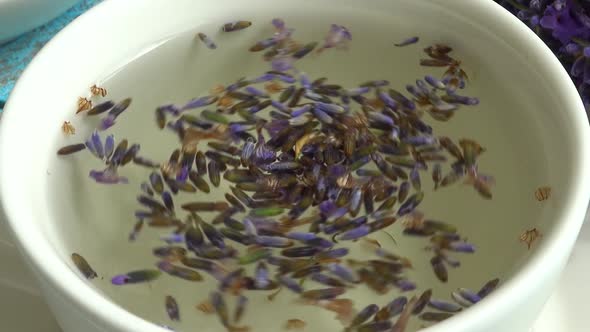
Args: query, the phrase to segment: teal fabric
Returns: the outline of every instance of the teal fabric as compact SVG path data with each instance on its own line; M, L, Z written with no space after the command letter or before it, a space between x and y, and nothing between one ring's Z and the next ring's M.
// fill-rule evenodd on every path
M104 0L82 0L73 7L59 17L46 24L20 36L16 39L2 45L0 45L0 111L3 106L21 73L39 50L56 34L64 27L84 12Z

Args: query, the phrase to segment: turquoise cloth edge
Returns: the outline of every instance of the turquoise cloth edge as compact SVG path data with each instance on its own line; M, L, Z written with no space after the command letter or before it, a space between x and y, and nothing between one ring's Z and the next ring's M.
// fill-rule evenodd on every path
M74 6L60 16L46 24L26 33L7 43L0 45L0 111L19 77L28 64L42 47L56 34L64 27L80 15L103 0L81 0Z

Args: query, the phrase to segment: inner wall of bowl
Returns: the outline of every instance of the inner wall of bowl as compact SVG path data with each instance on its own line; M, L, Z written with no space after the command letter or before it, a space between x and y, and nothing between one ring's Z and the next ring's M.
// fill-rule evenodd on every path
M119 63L126 64L118 73L105 72L88 83L103 82L113 100L133 97L133 103L112 131L118 139L125 138L142 144L141 155L164 161L177 142L172 132L156 130L153 111L159 105L172 102L181 104L196 96L203 95L215 84L231 82L238 78L255 76L268 68L259 55L247 52L248 47L272 33L269 22L274 17L282 17L296 30L296 38L303 41L322 39L330 23L344 24L353 32L353 42L349 51L329 50L317 58L309 57L297 66L314 78L326 75L333 82L351 87L370 79L389 79L398 90L428 73L442 74L442 70L420 67L417 62L422 56L421 48L437 42L452 45L470 77L469 87L461 93L479 97L482 104L473 108L462 108L448 124L429 120L438 135L475 139L488 149L480 160L480 171L494 175L497 181L492 202L483 200L471 189L461 184L435 192L428 192L421 208L428 216L455 224L478 249L476 255L456 255L462 262L462 268L451 270L448 285L438 282L429 268L430 253L424 251L425 241L399 236L400 225L394 225L391 231L398 243L386 245L413 259L415 268L410 277L421 285L433 285L436 298L449 299L449 292L458 287L477 289L487 280L498 277L504 280L514 274L536 247L529 250L518 239L522 231L535 227L547 234L558 221L559 210L565 198L559 195L570 185L568 161L572 159L572 151L559 143L566 141L567 129L555 112L560 106L536 70L528 65L527 54L520 54L508 43L498 39L471 22L458 19L449 12L439 12L432 17L433 4L410 5L406 2L396 2L394 11L340 8L291 4L270 9L263 7L244 8L240 17L256 23L247 30L230 34L218 32L219 25L237 17L210 16L206 22L158 46L152 51L129 63L130 58L120 58ZM96 184L87 179L88 169L101 167L96 160L84 153L59 160L51 152L47 169L49 219L44 211L35 211L42 227L66 261L72 252L83 254L104 279L92 282L100 292L140 316L155 322L166 322L162 301L165 294L174 294L186 309L184 324L198 323L207 331L216 330L218 322L215 317L192 314L194 305L204 299L213 283L194 284L167 277L153 284L118 288L108 284L112 275L143 268L151 268L155 262L150 249L163 244L156 237L164 232L145 231L136 243L130 244L126 239L134 223L133 213L137 206L138 183L145 180L149 171L137 168L121 170L130 179L131 185L116 188ZM73 117L74 109L61 111L63 119L71 120L78 131L73 138L64 138L57 123L51 127L54 148L85 139L96 125L97 121L81 116ZM319 328L333 328L331 314L320 315L313 307L296 309ZM209 50L191 37L198 31L206 32L220 45L216 51ZM533 190L545 184L554 188L554 196L546 202L537 202ZM420 44L397 49L392 44L413 35L421 36ZM268 329L274 331L290 316L289 305L284 308ZM393 294L368 299L366 293L354 298L360 303L387 302ZM428 174L423 174L424 187L433 187ZM200 196L202 200L216 200L220 197ZM384 234L377 239L383 243L390 241ZM155 45L144 45L146 51Z

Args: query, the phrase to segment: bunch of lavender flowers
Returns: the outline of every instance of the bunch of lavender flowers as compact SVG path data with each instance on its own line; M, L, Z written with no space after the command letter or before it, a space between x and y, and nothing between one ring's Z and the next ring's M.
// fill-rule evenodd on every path
M587 111L590 110L590 0L495 0L514 14L538 34L541 39L550 47L569 73L579 92Z

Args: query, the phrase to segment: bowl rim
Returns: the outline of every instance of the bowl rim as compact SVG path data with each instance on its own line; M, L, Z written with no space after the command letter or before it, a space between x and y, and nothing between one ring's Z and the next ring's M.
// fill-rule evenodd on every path
M568 74L547 46L517 18L493 1L471 1L460 4L468 11L483 13L493 16L504 29L510 29L523 40L530 54L541 58L553 78L556 94L567 97L567 102L561 111L569 113L576 138L578 155L572 168L574 177L578 179L570 189L571 195L560 223L534 255L515 275L481 303L460 315L424 329L429 332L439 332L463 329L467 326L477 326L477 322L489 312L496 311L513 301L524 289L531 292L535 284L529 281L531 276L542 274L555 261L555 268L561 269L558 263L563 261L563 243L574 243L583 221L590 198L590 175L584 171L590 167L590 149L584 149L584 143L590 144L590 129L583 104ZM27 211L27 204L10 194L18 185L18 179L12 173L16 168L8 163L13 147L6 144L0 144L0 162L4 163L0 170L0 203L7 217L9 228L21 252L33 267L61 297L66 297L95 320L124 331L135 331L162 332L164 329L128 311L104 297L66 265L40 233L34 229L32 217ZM8 129L19 106L19 100L27 98L27 87L41 71L37 64L46 54L69 44L68 38L78 30L88 30L88 26L101 18L108 17L108 13L126 6L134 6L137 2L104 1L78 18L59 33L40 52L23 74L14 89L5 107L3 120L0 124L0 142L11 142L10 133L16 132Z

